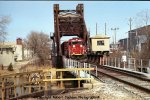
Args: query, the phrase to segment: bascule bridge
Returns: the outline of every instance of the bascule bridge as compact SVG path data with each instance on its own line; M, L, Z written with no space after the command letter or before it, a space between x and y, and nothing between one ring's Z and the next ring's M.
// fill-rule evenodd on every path
M62 53L60 40L62 36L77 36L83 39L84 40L86 45L87 45L88 35L88 34L84 18L84 8L83 4L79 4L76 6L76 10L60 10L59 8L59 4L54 4L54 33L52 37L51 37L53 40L53 51L55 51L53 57L54 66L57 67L59 66L63 67L62 60Z

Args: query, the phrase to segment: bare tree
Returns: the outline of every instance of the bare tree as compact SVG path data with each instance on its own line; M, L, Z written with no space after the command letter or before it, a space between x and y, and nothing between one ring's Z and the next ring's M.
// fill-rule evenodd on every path
M43 65L45 64L47 59L49 58L50 52L50 39L48 35L43 33L43 32L38 33L40 32L31 32L27 37L26 43L28 46L27 47L31 50L33 51L34 55L36 55L38 58L40 62L40 64L44 64Z
M10 17L6 16L0 16L0 42L4 42L6 38L7 34L6 29L7 24L8 25L10 21Z
M136 28L138 28L142 26L147 26L149 24L150 20L150 9L146 9L144 10L143 10L137 13L135 18Z
M143 42L145 38L147 38L146 39L145 43L143 43L143 47L140 53L140 57L143 58L150 58L150 51L149 53L150 49L150 27L148 25L150 21L150 9L147 9L143 10L141 12L137 13L136 21L137 23L136 27L141 29L137 29L137 34L143 35L143 38L144 36L143 40Z

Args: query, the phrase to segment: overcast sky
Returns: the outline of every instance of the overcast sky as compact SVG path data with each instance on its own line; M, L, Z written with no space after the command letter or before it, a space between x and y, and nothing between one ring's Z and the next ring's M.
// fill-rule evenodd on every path
M98 23L98 33L100 34L104 34L104 27L105 21L107 24L107 34L108 36L112 37L114 33L111 29L116 27L120 29L117 32L117 40L123 38L127 37L126 33L129 29L128 21L130 17L135 18L138 12L142 12L141 11L146 9L150 9L150 1L99 1L84 1L86 2L80 1L61 1L63 2L57 1L0 1L0 16L10 16L11 18L11 23L8 25L7 30L8 34L7 41L15 41L16 37L25 38L32 31L46 32L44 33L49 34L51 33L49 32L54 32L54 27L53 8L53 4L59 4L61 10L62 9L76 9L77 4L79 3L83 3L84 5L84 12L85 20L87 27L88 31L90 29L91 34L94 35L96 34L96 23ZM135 22L133 22L133 27L131 28L135 28ZM112 38L111 37L111 41L112 41Z

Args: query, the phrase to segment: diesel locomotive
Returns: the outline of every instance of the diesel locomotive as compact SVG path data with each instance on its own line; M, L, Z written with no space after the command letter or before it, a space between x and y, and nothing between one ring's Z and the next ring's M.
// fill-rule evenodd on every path
M87 48L83 39L79 38L71 38L73 39L69 39L69 40L64 42L61 44L62 52L63 55L69 58L73 58L78 59L86 57L87 53Z

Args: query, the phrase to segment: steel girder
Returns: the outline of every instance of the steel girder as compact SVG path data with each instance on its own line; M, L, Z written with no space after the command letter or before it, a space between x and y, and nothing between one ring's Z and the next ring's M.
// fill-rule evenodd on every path
M61 56L62 54L60 43L60 38L63 36L77 36L83 39L84 39L85 43L87 43L88 33L87 34L87 29L85 23L83 11L84 10L83 8L83 4L78 4L76 8L76 10L59 10L59 4L54 4L54 26L55 30L54 34L54 38L56 45L57 55Z

